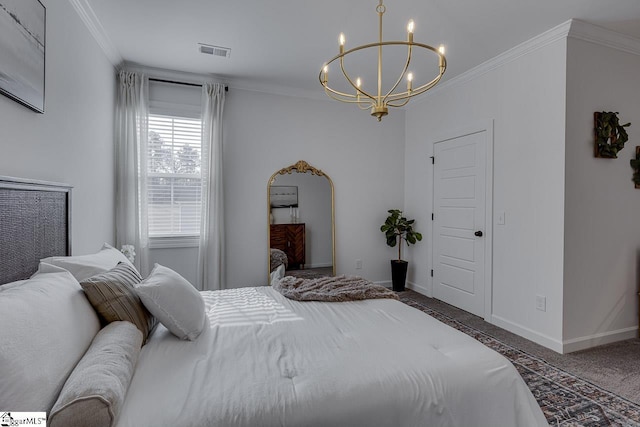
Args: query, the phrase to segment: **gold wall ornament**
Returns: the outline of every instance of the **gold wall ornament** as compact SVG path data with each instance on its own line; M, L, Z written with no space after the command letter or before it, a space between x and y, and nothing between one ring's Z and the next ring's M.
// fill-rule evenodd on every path
M319 74L319 80L327 95L333 99L347 103L356 103L360 109L370 109L372 115L379 121L388 114L388 107L401 107L407 104L412 97L425 93L439 82L445 72L447 65L444 46L437 48L413 41L415 23L411 19L407 26L407 41L383 41L383 18L386 8L383 4L383 0L379 0L376 10L379 17L379 42L366 44L345 51L346 38L342 32L339 37L339 54L325 63ZM357 77L354 81L346 70L344 59L349 54L374 47L378 50L377 65L377 91L374 93L364 89L361 78ZM382 87L382 62L383 46L406 46L408 51L404 66L394 85L386 93ZM432 80L422 85L414 87L414 75L409 71L414 47L418 48L420 52L430 51L438 56L438 73ZM338 60L343 77L353 89L354 93L346 93L331 88L328 83L330 65ZM400 83L406 78L406 90L399 92L395 92Z

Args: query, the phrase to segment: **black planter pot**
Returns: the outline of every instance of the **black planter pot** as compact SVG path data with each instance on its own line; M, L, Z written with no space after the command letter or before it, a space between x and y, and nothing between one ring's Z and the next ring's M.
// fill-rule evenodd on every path
M392 276L392 287L393 291L400 292L405 290L405 286L408 264L408 262L403 260L391 260Z

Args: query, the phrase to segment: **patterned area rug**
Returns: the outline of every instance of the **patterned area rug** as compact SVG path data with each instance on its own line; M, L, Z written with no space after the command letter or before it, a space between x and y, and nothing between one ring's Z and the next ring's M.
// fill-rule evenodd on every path
M312 268L301 270L287 270L285 274L287 276L293 276L298 278L307 279L312 279L329 276L333 275L333 267L323 267L321 268Z
M604 426L640 426L640 406L626 399L605 390L587 381L566 372L538 358L509 345L483 332L468 326L413 299L404 293L398 293L401 301L472 337L506 357L516 368L530 389L544 413L549 424L553 426L589 427Z

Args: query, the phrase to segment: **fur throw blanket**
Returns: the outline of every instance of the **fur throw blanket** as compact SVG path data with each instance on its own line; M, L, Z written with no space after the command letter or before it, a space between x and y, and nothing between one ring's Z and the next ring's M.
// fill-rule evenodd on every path
M313 279L305 279L287 276L273 282L272 287L289 299L300 301L314 301L337 302L384 298L399 299L397 295L391 290L362 278L355 276L342 276L333 277L324 277Z

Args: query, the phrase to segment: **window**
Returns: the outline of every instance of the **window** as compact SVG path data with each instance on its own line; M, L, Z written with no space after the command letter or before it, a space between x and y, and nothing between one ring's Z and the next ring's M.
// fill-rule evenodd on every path
M148 173L147 178L148 190L146 195L148 204L148 234L150 238L199 236L200 232L201 204L201 162L202 140L201 120L197 119L170 115L150 114L148 129Z

